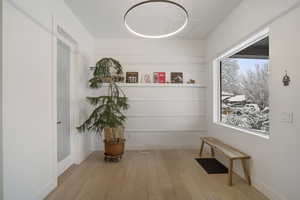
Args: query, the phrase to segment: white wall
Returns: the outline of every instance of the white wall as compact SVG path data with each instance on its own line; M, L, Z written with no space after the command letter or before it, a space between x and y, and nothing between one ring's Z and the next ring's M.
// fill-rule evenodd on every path
M299 1L291 0L266 1L250 0L244 0L208 37L206 41L206 59L209 77L208 86L208 128L209 134L219 138L225 142L234 146L251 155L252 159L251 163L251 169L254 185L273 200L298 200L300 197L299 191L297 186L300 185L300 174L297 166L300 164L299 154L300 138L299 131L300 127L298 122L300 113L299 108L299 81L300 75L298 59L299 55L300 8L290 10L300 3ZM270 84L271 126L270 139L266 139L228 128L222 127L213 123L213 109L212 100L213 96L212 65L213 59L259 30L266 26L270 26ZM280 116L282 112L294 112L294 123L290 124L280 123ZM282 79L285 69L287 69L292 79L291 87L286 88L282 87ZM238 173L242 173L239 166L235 169Z
M206 133L206 123L205 100L206 88L162 87L125 87L124 90L129 98L130 108L127 113L126 135L127 137L127 149L175 148L193 147L198 147L199 143L199 136ZM195 79L200 85L205 86L205 70L203 64L203 41L175 40L159 40L127 39L102 39L96 41L95 58L99 60L104 57L113 57L120 61L123 67L124 71L153 72L183 72L186 79L191 78ZM95 149L101 148L101 141L96 139L95 142ZM99 91L91 91L91 95L99 95Z
M56 118L54 97L55 91L54 83L55 77L55 37L52 32L54 20L75 39L78 45L76 72L72 78L76 81L74 87L78 89L71 103L76 105L75 111L77 118L82 109L77 104L85 99L86 78L85 71L93 62L93 39L67 7L62 0L47 0L37 1L33 0L21 1L17 0L13 1L6 0L4 4L4 24L3 43L4 52L3 57L4 61L3 68L3 139L4 149L3 156L4 164L3 168L4 174L4 199L10 200L27 199L43 199L56 185L57 167L55 139L56 125ZM77 134L74 138L77 145L77 154L75 162L80 163L91 151L89 138ZM79 123L79 119L74 119L77 123Z
M0 1L0 8L1 12L0 17L0 25L1 29L0 38L0 75L0 199L3 199L3 142L2 138L3 134L2 125L2 88L2 62L3 64L2 57L2 37L3 27L2 22L3 14L2 13L3 9L3 3L4 2Z

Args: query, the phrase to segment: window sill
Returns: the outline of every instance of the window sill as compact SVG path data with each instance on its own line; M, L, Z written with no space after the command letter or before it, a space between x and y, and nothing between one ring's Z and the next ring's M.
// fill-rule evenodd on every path
M214 124L228 128L233 129L237 131L238 131L249 134L253 135L266 139L270 139L270 136L268 135L266 135L256 131L253 131L237 127L236 127L229 125L219 122L214 122Z

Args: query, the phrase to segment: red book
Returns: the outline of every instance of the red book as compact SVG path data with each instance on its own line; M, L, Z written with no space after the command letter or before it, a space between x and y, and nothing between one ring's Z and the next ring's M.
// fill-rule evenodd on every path
M156 83L165 83L166 81L166 73L164 72L154 72L153 82Z
M166 73L164 72L159 72L157 73L158 77L158 83L165 83L166 81Z

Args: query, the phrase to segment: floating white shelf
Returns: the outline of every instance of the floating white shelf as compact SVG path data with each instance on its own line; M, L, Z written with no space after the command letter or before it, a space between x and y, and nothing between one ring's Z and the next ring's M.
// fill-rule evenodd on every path
M205 132L208 130L202 129L125 129L125 132Z
M199 84L181 84L165 83L118 83L119 86L124 87L162 87L160 88L167 87L171 87L188 88L205 88L207 87ZM106 84L105 86L107 86Z

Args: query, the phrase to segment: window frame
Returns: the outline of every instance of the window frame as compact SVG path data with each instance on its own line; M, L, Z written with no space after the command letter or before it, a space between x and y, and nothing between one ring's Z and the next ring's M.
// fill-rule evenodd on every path
M213 124L231 129L236 130L240 132L246 133L261 137L267 139L271 138L270 137L271 127L268 135L262 133L254 130L226 124L221 121L221 108L222 104L221 95L221 88L222 90L221 84L222 60L231 56L263 39L270 36L270 32L269 28L265 28L259 32L249 37L238 44L234 46L213 60Z

